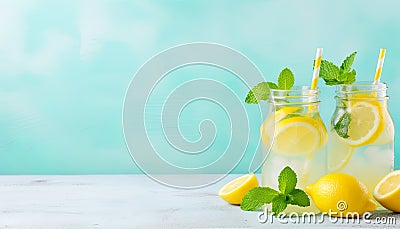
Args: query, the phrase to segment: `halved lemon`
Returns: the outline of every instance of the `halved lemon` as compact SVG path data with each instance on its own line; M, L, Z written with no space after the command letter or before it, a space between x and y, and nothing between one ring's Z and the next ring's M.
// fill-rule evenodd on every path
M374 190L374 198L384 207L392 211L396 212L400 212L400 170L398 170L390 173L383 178L376 186Z
M349 162L354 152L354 148L350 146L341 140L340 136L337 135L336 132L332 131L328 136L330 143L327 148L328 165L328 169L330 173L333 173L338 172L344 168Z
M382 109L379 102L355 102L348 108L351 115L351 120L348 129L348 133L349 137L342 139L348 144L354 147L358 147L369 144L375 141L383 131L384 124L382 114Z
M243 198L248 191L253 188L259 186L257 178L255 174L246 174L230 182L225 185L219 190L218 195L223 199L228 202L228 203L237 205L241 204Z
M317 151L319 147L321 142L320 127L318 122L313 119L309 117L292 117L283 120L277 123L276 128L275 140L273 148L273 152L278 154L294 156L309 156L313 154Z

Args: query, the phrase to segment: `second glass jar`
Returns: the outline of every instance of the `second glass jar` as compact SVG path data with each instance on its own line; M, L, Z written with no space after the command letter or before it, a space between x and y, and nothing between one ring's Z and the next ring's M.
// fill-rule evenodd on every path
M387 87L385 83L374 84L373 82L355 82L354 84L337 86L336 95L336 110L332 116L329 131L329 138L327 150L328 154L328 169L330 173L336 173L338 172L353 175L366 185L371 194L375 186L386 174L393 170L394 164L394 128L393 121L388 110L388 97L386 93Z

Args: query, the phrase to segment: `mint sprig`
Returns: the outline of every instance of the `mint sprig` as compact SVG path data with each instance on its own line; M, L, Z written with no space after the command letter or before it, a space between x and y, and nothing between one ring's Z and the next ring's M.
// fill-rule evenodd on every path
M295 188L297 181L297 176L295 172L287 165L280 173L278 180L278 187L280 192L273 189L269 187L256 187L248 191L242 200L241 209L247 211L253 211L257 210L264 204L272 204L272 212L276 215L285 210L288 205L295 205L303 207L310 206L310 200L307 194L303 190Z
M340 117L336 123L335 122L333 127L336 132L339 136L343 138L347 138L349 137L348 133L349 127L349 125L351 121L351 116L348 112L344 112Z
M337 66L331 62L326 60L322 60L320 70L320 77L324 79L326 85L351 84L356 81L356 70L351 68L354 62L355 57L358 52L354 52L345 58L340 67ZM333 123L333 127L336 132L340 137L345 138L349 137L348 133L349 127L351 120L351 115L343 110L341 117ZM341 104L340 106L345 107Z
M248 93L245 99L245 102L249 104L257 104L262 100L268 100L269 98L270 93L270 89L289 90L293 87L294 83L294 75L290 69L286 68L280 72L280 73L278 77L278 84L277 84L273 82L262 82L253 87Z
M356 81L356 72L353 68L352 70L351 68L354 62L355 57L357 53L358 52L353 52L353 53L346 57L344 61L342 63L340 67L327 60L322 60L321 63L320 69L320 73L319 77L323 78L327 86L328 85L351 84Z

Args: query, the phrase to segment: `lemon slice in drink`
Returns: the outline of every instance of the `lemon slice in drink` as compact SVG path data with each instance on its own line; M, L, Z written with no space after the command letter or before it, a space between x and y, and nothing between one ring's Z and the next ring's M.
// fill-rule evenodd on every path
M389 143L389 142L394 140L394 127L393 120L392 120L388 111L384 111L383 114L383 119L384 125L382 133L379 136L373 144L381 145Z
M353 148L341 140L340 136L339 136L334 132L330 132L329 137L330 144L328 144L327 152L328 154L328 169L330 173L338 172L344 168L349 162L354 152L354 148Z
M242 199L249 190L255 187L259 186L257 178L255 174L246 174L228 183L221 188L218 193L219 196L226 201L231 204L237 204L235 205L241 204L242 200Z
M319 127L320 124L313 119L309 117L293 117L282 120L277 123L276 127L275 140L273 148L273 152L279 154L293 156L309 156L315 153L318 149L320 145L321 141L321 137Z
M320 146L321 146L327 143L328 139L328 134L325 126L322 120L320 119L317 120L318 125L321 138Z
M286 117L287 115L295 113L296 111L300 111L302 109L301 107L297 107L293 106L294 107L284 107L280 109L275 112L275 121L279 121Z
M383 178L376 186L374 190L374 197L380 204L386 208L395 212L400 212L400 202L398 201L400 198L400 170L398 170L390 173Z
M347 144L354 147L358 147L369 144L375 141L379 136L382 133L384 124L382 114L382 109L379 102L353 102L349 108L351 116L351 120L349 124L348 131L348 138L343 139Z
M273 139L270 137L273 136L275 128L275 123L278 122L290 114L294 114L293 113L302 109L301 107L285 107L276 111L275 114L269 116L260 127L260 133L262 141L265 145L272 142L269 140Z

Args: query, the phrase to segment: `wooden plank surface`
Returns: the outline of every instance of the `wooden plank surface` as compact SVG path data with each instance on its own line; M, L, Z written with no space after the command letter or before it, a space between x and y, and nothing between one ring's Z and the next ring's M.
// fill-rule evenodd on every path
M370 223L360 222L360 224L333 223L326 219L324 223L312 224L283 223L275 221L264 224L259 223L257 219L259 212L242 212L239 207L230 205L221 200L216 194L220 186L240 175L230 175L220 182L202 189L186 190L170 188L153 181L144 175L87 175L85 176L0 176L0 228L161 228L191 228L195 227L242 228L267 227L271 225L280 227L284 226L319 227L327 225L334 227L352 226L359 227L395 227L400 225L400 218L398 214L394 214L387 211L378 211L372 216L375 220ZM394 217L397 224L378 224L375 217Z

